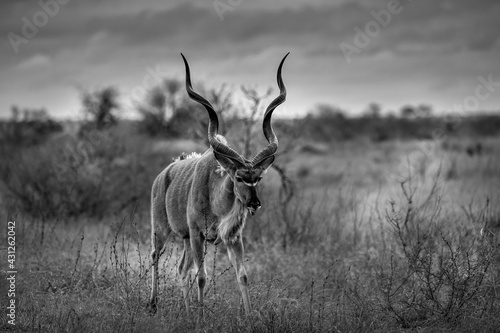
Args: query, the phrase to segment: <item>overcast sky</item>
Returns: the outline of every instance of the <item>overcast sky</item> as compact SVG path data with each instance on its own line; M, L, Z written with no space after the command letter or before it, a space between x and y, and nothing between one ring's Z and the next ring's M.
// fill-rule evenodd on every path
M54 8L54 0L0 0L1 59L0 64L0 116L9 116L11 105L36 108L44 107L55 117L74 117L80 113L79 89L94 89L112 84L120 90L122 103L130 115L133 100L140 95L141 87L147 88L154 83L151 72L160 77L176 77L184 80L184 69L179 53L183 52L191 63L193 81L216 87L225 82L237 88L241 85L276 88L276 68L285 52L292 51L284 67L283 75L288 91L287 103L277 111L277 115L303 114L319 103L333 104L353 114L361 113L371 101L380 103L384 110L399 110L402 105L424 103L432 105L437 112L453 109L458 113L462 105L469 110L500 110L500 2L496 0L401 0L399 5L383 0L323 0L309 1L287 0L170 0L86 0L59 0L58 8ZM41 3L53 4L42 10Z

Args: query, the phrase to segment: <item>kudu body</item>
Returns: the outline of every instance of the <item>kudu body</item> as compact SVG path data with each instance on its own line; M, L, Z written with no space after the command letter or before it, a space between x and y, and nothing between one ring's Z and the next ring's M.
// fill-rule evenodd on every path
M203 105L209 114L208 138L211 147L202 155L194 155L174 161L161 172L153 183L151 202L151 232L153 272L150 305L152 310L156 312L158 283L158 265L159 257L169 235L173 232L183 239L184 248L178 269L183 283L183 293L186 310L189 314L190 272L194 264L197 274L199 317L203 315L203 307L204 287L206 283L206 274L204 262L204 247L206 242L215 243L225 242L231 263L236 270L237 279L242 295L245 312L247 316L251 311L246 270L243 264L244 250L241 235L248 213L253 214L261 207L256 188L262 174L273 162L278 146L278 141L271 125L271 119L274 109L286 99L286 90L281 77L282 66L288 54L284 57L279 66L277 76L280 95L269 105L264 116L263 125L264 134L269 143L252 161L247 160L227 145L226 140L218 134L218 120L216 112L208 101L192 90L189 65L182 53L186 71L186 88L189 96L195 101Z

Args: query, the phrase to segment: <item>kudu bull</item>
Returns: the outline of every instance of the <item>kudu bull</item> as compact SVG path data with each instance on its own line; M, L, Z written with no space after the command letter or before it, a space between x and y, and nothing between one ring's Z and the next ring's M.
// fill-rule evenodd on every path
M253 214L262 206L257 194L257 187L262 175L273 163L278 146L278 140L270 122L274 109L285 101L286 92L281 73L283 64L288 54L282 59L277 72L277 80L280 91L279 96L273 100L266 110L263 121L263 131L268 143L267 147L260 151L250 162L228 146L225 138L218 134L218 117L212 105L192 88L189 65L185 57L181 54L185 65L186 75L186 89L190 98L204 106L209 115L208 133L209 149L202 155L193 155L176 160L164 169L157 177L152 185L151 210L151 234L152 250L151 255L153 266L150 306L153 312L157 312L158 268L159 257L169 235L173 232L183 239L184 248L178 269L183 285L183 295L188 315L190 310L189 294L190 286L190 272L194 263L197 273L197 278L199 309L198 316L203 318L203 307L204 289L206 282L206 272L204 262L204 250L205 242L218 244L223 241L227 248L229 258L236 272L237 280L242 296L246 315L250 314L251 310L246 270L243 264L244 249L241 235L248 213Z

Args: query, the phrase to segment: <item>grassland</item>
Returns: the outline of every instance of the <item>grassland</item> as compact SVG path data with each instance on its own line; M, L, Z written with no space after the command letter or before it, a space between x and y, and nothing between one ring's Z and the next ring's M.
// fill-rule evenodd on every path
M293 152L278 157L294 184L294 195L287 204L280 193L280 176L272 169L267 175L261 189L263 209L247 223L244 235L253 314L246 319L234 274L223 246L207 246L206 259L209 280L206 290L204 332L499 332L500 325L500 259L498 248L500 233L500 138L452 138L444 143L430 140L390 140L377 143L365 138L319 145L315 142L299 144ZM43 144L10 154L9 162L3 162L2 204L1 221L16 221L16 264L18 268L16 326L9 325L4 314L0 322L1 331L46 332L187 332L195 330L196 320L185 315L177 269L181 242L174 239L167 244L161 263L159 312L151 317L146 306L149 295L150 263L149 189L156 174L182 151L203 150L203 146L186 140L163 140L110 132L90 139L80 140L67 133L54 136ZM1 308L6 308L7 284L1 283ZM466 150L481 142L481 151L471 155ZM3 244L0 255L2 270L7 260ZM7 228L2 222L1 239L6 239Z

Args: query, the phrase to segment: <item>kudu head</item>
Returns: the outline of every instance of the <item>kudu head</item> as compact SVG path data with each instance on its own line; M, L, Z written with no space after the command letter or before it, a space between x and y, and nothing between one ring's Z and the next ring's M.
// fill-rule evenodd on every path
M251 161L244 158L234 150L227 145L225 141L218 135L218 116L211 104L203 97L193 90L191 82L189 65L183 54L181 53L185 65L186 73L186 89L190 98L204 106L208 113L209 119L208 139L213 151L215 157L221 166L226 170L234 185L233 189L237 198L252 215L261 207L256 188L261 178L262 173L268 169L274 161L276 152L278 148L278 140L272 127L271 122L272 114L275 108L284 102L286 98L286 89L283 82L281 73L283 64L289 53L287 53L281 61L277 73L277 80L280 93L270 104L266 110L263 122L263 132L268 142L268 146L261 150Z

